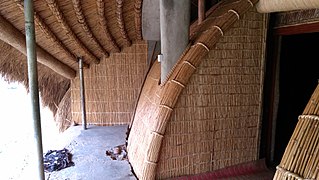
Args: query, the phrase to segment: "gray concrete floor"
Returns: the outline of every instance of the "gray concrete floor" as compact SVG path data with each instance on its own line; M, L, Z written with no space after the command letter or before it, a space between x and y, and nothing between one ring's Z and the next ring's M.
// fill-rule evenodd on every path
M126 135L127 126L111 126L107 127L93 126L89 126L87 130L83 131L81 126L73 126L69 131L69 137L73 137L73 139L66 147L73 155L72 159L76 166L69 167L56 172L46 173L46 180L134 180L136 179L132 173L129 163L126 161L120 161L112 160L105 154L106 150L118 145L124 144Z

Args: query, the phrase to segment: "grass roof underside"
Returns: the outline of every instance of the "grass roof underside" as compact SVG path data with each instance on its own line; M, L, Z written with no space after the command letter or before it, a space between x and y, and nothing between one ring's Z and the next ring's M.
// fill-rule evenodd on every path
M70 95L65 97L66 93L70 87L70 80L63 77L59 75L50 69L39 63L38 64L38 80L39 90L43 105L49 107L53 113L56 121L61 130L61 126L65 123L60 123L67 119L71 115L68 115L70 107L66 107L70 105ZM0 73L3 78L8 82L19 82L23 84L28 92L28 80L27 63L26 56L21 53L11 46L0 40ZM58 109L61 111L65 111L62 115L56 116ZM63 103L60 104L61 100ZM62 101L63 97L65 99Z

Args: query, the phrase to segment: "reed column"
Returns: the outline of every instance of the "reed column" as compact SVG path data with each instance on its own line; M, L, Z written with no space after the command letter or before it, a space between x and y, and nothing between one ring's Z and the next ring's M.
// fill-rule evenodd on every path
M33 1L31 0L25 0L24 3L25 26L26 40L27 56L29 88L32 107L32 116L33 122L32 124L33 128L34 148L33 150L34 154L32 164L32 166L34 162L34 171L35 175L33 179L44 180L43 154L42 139L41 129L40 110L39 101L38 80L36 50L35 31L34 22Z
M170 72L187 46L189 41L190 12L190 0L160 0L160 20L161 42L161 53L163 54L163 58L161 64L161 81L164 82L167 76Z

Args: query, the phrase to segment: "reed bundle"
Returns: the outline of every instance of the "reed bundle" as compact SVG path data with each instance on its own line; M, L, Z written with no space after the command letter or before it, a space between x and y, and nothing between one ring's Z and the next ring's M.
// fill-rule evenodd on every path
M128 141L128 155L135 172L140 179L154 179L156 174L156 170L166 129L171 116L179 97L189 81L192 75L197 69L204 58L208 53L232 26L236 22L258 1L242 0L224 1L217 6L216 10L217 16L214 21L203 22L198 32L194 37L189 47L185 51L164 84L159 85L159 81L160 67L158 63L155 63L150 72L143 88L132 126ZM188 157L183 157L181 161L172 162L173 166L177 167L182 164L188 162ZM206 155L202 158L212 159L210 155ZM189 128L193 128L190 124ZM203 144L207 148L209 146ZM211 14L214 18L214 13Z
M319 111L319 84L315 90L302 114L298 118L298 122L289 142L287 146L281 161L277 168L276 175L275 173L274 179L300 180L303 179L319 179L319 169L318 171L319 163Z

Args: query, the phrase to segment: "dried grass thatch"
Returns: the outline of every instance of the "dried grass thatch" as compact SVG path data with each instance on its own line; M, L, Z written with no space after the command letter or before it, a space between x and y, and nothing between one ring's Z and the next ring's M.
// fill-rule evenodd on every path
M217 42L231 26L241 18L245 12L253 6L258 1L244 0L232 0L230 1L224 1L218 5L213 14L204 21L199 28L198 32L193 38L190 48L186 50L172 72L166 83L161 86L158 85L159 77L159 66L157 62L151 70L145 83L135 117L128 140L128 155L135 172L140 179L154 179L162 142L167 125L180 94L187 84L190 78L209 51L214 47ZM215 19L212 22L211 18Z
M76 56L82 56L86 66L92 62L98 63L104 58L109 56L109 53L116 52L120 52L122 48L130 46L132 40L133 44L140 36L140 32L135 29L141 26L140 18L140 12L135 12L138 7L136 4L141 4L142 0L137 1L133 0L90 1L84 1L74 0L70 1L58 0L49 0L45 1L34 1L36 36L37 44L57 59L75 70L77 69ZM24 34L24 23L23 0L4 0L0 2L0 15L10 22L17 29Z
M75 124L73 120L72 121L71 108L71 91L69 87L68 91L67 91L59 104L57 111L54 118L58 127L60 132L62 132L64 131L72 125L74 125Z
M67 79L57 74L46 67L38 63L38 82L40 95L44 106L48 106L55 116L58 109L59 104L65 95L70 86L70 80ZM15 49L2 41L0 41L0 74L6 81L11 82L19 82L23 84L28 91L28 81L27 62L26 57Z

